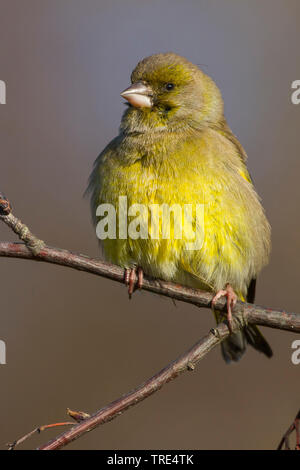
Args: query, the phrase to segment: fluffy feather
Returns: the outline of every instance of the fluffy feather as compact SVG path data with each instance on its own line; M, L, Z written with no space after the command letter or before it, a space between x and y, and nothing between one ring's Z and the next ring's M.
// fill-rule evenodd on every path
M270 249L270 227L246 167L246 154L241 145L228 126L223 114L223 102L220 91L212 80L197 67L178 55L170 53L154 55L140 62L132 74L132 82L144 81L153 89L153 108L128 107L123 115L119 135L105 148L96 161L89 182L92 214L96 223L95 211L100 203L112 203L117 209L119 196L127 196L129 205L138 203L147 205L154 204L204 204L204 228L191 225L191 229L205 232L202 248L197 251L186 250L186 238L174 239L174 226L169 239L151 240L151 226L149 222L149 239L107 239L102 242L107 259L124 267L141 266L146 274L198 288L216 291L223 288L229 282L241 299L246 299L249 285L268 261ZM245 349L246 340L253 345L262 341L260 335L248 334L233 335L227 343L226 360L238 360ZM172 83L175 87L170 92L166 90L166 83Z

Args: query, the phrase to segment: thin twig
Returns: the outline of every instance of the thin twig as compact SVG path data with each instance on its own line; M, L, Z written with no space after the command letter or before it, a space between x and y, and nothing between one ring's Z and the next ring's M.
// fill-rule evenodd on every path
M112 402L98 411L89 418L83 421L66 432L38 448L38 450L55 450L59 449L100 425L112 420L130 408L156 392L162 388L162 386L174 379L184 372L194 370L197 363L210 351L222 341L230 334L226 325L223 323L210 331L209 334L196 343L192 348L152 377L132 391ZM234 331L240 329L236 321ZM240 322L243 319L239 318Z
M289 439L294 430L296 434L296 441L295 450L300 450L300 410L299 410L293 422L283 436L277 448L277 450L281 450L283 448L283 444L285 446L284 449L286 450L290 450L290 446Z
M57 423L56 423L40 426L36 428L22 437L12 443L7 444L8 450L13 450L19 445L36 433L40 433L45 430L56 427L63 426L74 426L74 422L59 422ZM87 413L82 411L74 411L68 408L67 408L66 412L72 419L78 423L79 423L86 419L90 417L90 414Z
M0 192L0 217L19 237L26 245L33 255L37 255L41 249L45 246L45 243L32 234L28 227L19 219L12 214L12 208L10 203L4 195Z
M55 423L41 426L36 428L22 437L18 439L12 443L7 444L8 448L8 450L14 450L16 446L20 445L22 443L36 433L40 433L45 430L48 429L61 426L68 426L72 425L73 427L74 423L72 422L58 422L60 423Z

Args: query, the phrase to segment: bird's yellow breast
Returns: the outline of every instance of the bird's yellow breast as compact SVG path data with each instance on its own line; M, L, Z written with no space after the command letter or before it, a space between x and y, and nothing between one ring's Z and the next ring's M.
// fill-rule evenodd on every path
M110 203L116 208L116 239L103 239L103 246L106 257L113 262L125 267L136 265L141 266L146 274L209 289L221 289L227 281L242 295L246 293L247 285L267 256L267 246L262 240L268 238L268 225L244 164L235 152L232 143L210 129L200 135L178 139L175 145L173 136L169 143L167 138L144 144L137 141L137 137L127 137L115 147L108 148L101 157L95 169L93 178L100 183L94 185L94 211L99 204ZM130 236L122 240L119 235L120 211L120 197L126 197L127 210L138 203L149 210L137 212L148 235L134 239ZM161 217L163 203L170 208L181 207L182 213L171 210L169 238L162 238L163 225L160 217L156 238L153 238L154 224L158 222L152 218L151 206L159 207ZM187 243L191 241L193 235L201 241L199 249L187 249ZM187 204L192 208L193 219L188 221L184 217L184 208ZM179 223L184 226L184 232L180 239L177 228ZM135 218L127 213L127 230ZM200 207L199 219L196 219L196 206Z

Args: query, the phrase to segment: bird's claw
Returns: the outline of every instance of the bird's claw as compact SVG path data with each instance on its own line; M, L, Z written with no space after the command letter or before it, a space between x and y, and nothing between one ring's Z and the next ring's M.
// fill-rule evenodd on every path
M125 283L128 287L128 292L129 298L130 300L135 289L136 284L138 288L141 289L143 285L143 272L142 268L138 267L134 267L132 268L126 268L125 270L124 279Z
M219 290L213 298L212 301L212 306L214 307L218 299L222 297L227 297L227 314L228 328L231 334L233 331L233 323L232 310L234 307L238 299L236 294L230 284L226 284L225 289Z

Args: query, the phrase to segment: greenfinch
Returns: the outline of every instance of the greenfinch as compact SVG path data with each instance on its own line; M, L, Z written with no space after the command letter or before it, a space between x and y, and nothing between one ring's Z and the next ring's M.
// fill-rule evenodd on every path
M96 226L103 219L104 211L96 211L99 206L106 208L108 204L114 207L116 218L112 236L102 237L102 246L107 259L125 268L130 295L136 284L141 287L144 273L150 276L209 291L215 294L213 304L221 296L227 296L228 324L232 329L232 309L237 299L250 302L254 301L256 277L268 260L270 251L270 227L246 166L246 153L225 120L221 93L213 80L185 58L173 53L151 55L139 62L131 76L131 86L121 93L128 105L122 117L119 135L110 142L96 160L89 181L88 190L91 196L91 211ZM156 236L153 237L154 222L145 211L138 212L140 234L131 237L121 229L120 196L126 199L127 207L171 207L173 216L168 236L162 236L162 223L156 221ZM243 354L248 343L268 357L272 357L272 350L256 326L250 324L240 332L231 334L221 345L225 362L238 361ZM200 220L186 216L187 226L184 236L178 236L175 229L183 215L172 209L179 207L196 205L202 208ZM192 232L201 242L196 250L186 246ZM126 212L127 224L132 222L134 212ZM218 323L221 314L214 312Z

